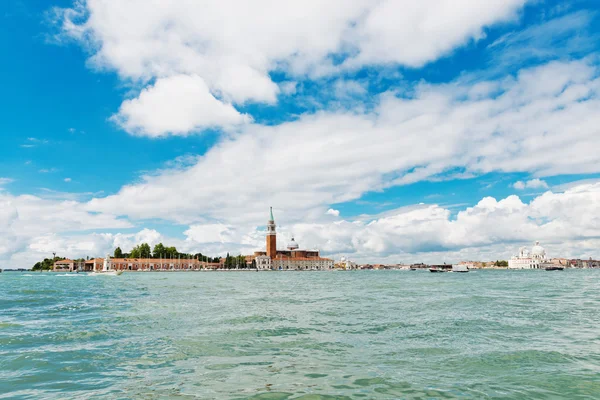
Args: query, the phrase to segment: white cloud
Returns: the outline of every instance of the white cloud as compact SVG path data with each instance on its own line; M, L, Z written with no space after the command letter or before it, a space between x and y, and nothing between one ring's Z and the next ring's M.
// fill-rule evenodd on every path
M120 115L124 117L123 124L129 132L157 136L168 131L187 132L221 123L229 124L232 117L210 98L210 93L218 93L228 109L230 102L239 104L249 101L275 103L280 88L270 79L270 72L282 70L292 76L333 74L347 68L393 63L411 66L419 66L448 54L456 48L484 37L486 27L515 19L526 0L490 0L474 5L472 0L379 1L359 0L334 0L324 3L319 0L274 2L265 0L251 2L221 1L162 3L149 7L147 0L89 0L77 1L72 9L53 9L65 36L83 42L93 54L89 64L99 69L115 70L123 79L144 83L184 75L205 82L207 87L190 96L183 85L171 85L170 95L181 91L182 95L176 104L185 110L196 109L199 104L227 114L227 118L213 118L210 112L200 112L199 116L180 124L157 109L151 98L136 102L134 115L130 116L127 109L132 105L126 101ZM342 65L332 65L331 54L347 58ZM155 111L169 122L163 124L160 118L150 116Z
M64 178L64 182L71 182L72 180L72 178Z
M519 190L530 189L547 189L548 187L547 183L545 181L538 178L536 178L523 182L525 181L518 181L513 184L514 188Z
M0 193L0 268L9 267L12 257L24 251L27 247L39 242L38 238L47 237L51 232L55 235L67 235L73 232L81 232L108 229L122 229L131 227L130 222L117 218L113 215L105 213L100 214L86 212L84 204L76 201L66 201L48 200L29 195L16 196ZM36 254L21 256L31 261ZM28 264L21 264L18 266L31 266Z
M298 120L275 126L247 125L234 137L224 138L206 153L182 167L176 167L143 177L142 183L124 186L116 195L91 200L88 210L122 214L134 218L166 218L183 223L203 222L207 217L229 225L263 223L264 211L271 203L286 208L288 221L317 220L327 211L329 205L356 199L366 192L428 179L451 179L493 172L527 172L539 177L559 174L599 172L600 156L594 149L600 147L597 128L600 124L600 81L597 67L587 61L562 63L556 62L519 72L517 77L478 83L494 89L472 95L472 77L443 85L419 84L410 97L398 97L392 92L380 96L378 106L367 112L346 111L326 112L301 116ZM204 182L190 187L189 182Z
M329 215L336 216L336 217L340 215L340 214L339 210L336 210L331 208L327 210L326 214Z
M227 243L234 242L236 237L235 229L233 226L221 224L197 224L192 226L184 233L188 238L199 243Z
M560 16L529 27L525 29L508 33L498 39L488 47L492 54L492 62L495 67L500 67L524 65L533 61L556 59L564 59L570 56L580 56L593 51L598 36L588 32L595 15L587 10L582 10L568 14Z
M13 182L14 180L10 178L0 177L0 186L8 184Z
M292 95L296 93L297 89L297 82L293 81L287 81L280 83L280 89L283 94L288 95Z
M345 255L354 260L376 262L454 262L467 259L491 260L508 258L521 246L540 240L552 257L598 257L600 216L600 183L593 183L571 188L562 193L547 192L526 203L515 195L499 200L486 196L474 206L461 209L454 218L447 207L423 204L392 210L380 215L364 215L358 220L294 222L286 220L292 213L284 209L277 209L278 243L282 249L293 234L303 248L319 248L323 253L335 258ZM153 229L144 229L135 233L88 233L87 228L95 230L105 228L122 229L130 226L109 216L80 214L80 205L73 202L56 203L23 197L3 196L0 200L0 264L4 267L30 266L53 251L71 257L102 256L119 246L124 252L141 243L175 245L180 251L210 255L249 254L264 247L264 228L245 224L232 225L209 223L191 225L185 233L185 239L170 238Z
M427 205L398 209L362 222L340 221L332 223L327 222L301 223L288 227L287 231L293 230L299 243L306 248L320 247L325 252L339 256L345 254L361 260L385 259L392 256L408 261L418 261L419 257L433 258L426 253L432 253L451 261L461 261L454 256L462 252L480 259L484 253L493 258L506 258L515 253L520 244L530 244L537 240L542 241L551 256L577 257L585 255L598 257L597 248L590 247L593 243L598 244L598 227L600 223L600 183L575 187L562 193L546 192L527 204L516 196L510 196L499 201L490 197L483 198L475 206L460 210L454 220L449 209L436 205Z
M113 120L129 133L154 137L160 137L168 134L181 135L211 127L228 127L242 123L250 118L242 115L230 104L223 103L211 94L203 79L198 76L178 75L159 79L153 86L143 90L137 98L123 102L118 114L113 116Z

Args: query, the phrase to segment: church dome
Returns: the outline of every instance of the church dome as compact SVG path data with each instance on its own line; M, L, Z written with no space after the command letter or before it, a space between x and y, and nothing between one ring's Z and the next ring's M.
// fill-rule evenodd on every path
M546 254L544 247L540 246L538 241L537 240L531 251L531 255L534 256L545 256Z
M288 250L296 250L300 247L299 246L293 237L292 238L290 242L289 242L287 246Z

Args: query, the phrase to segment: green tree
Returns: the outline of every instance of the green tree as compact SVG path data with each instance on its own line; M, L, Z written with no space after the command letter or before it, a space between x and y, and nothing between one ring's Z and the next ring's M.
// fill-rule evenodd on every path
M166 247L165 249L165 253L166 257L164 258L169 258L176 259L179 254L176 248L177 247L172 246L170 247Z
M150 246L146 243L142 243L139 247L140 256L138 257L145 258L150 258L151 256L151 251Z
M159 243L155 245L153 249L153 258L160 258L164 257L165 251L165 246L161 243Z
M117 247L114 251L114 258L123 258L123 253L120 247Z
M38 270L42 271L46 270L52 270L56 261L62 260L66 259L63 257L55 257L51 259L46 258L41 262L37 262L32 268L33 272Z
M140 250L140 246L135 246L131 251L128 258L139 258L141 253Z

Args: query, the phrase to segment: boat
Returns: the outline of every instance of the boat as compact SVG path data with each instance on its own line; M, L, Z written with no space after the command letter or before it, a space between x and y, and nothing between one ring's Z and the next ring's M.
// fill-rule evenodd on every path
M109 270L105 271L101 271L93 272L88 275L93 276L97 276L101 275L114 276L120 276L123 272L124 271L112 270Z
M460 265L453 265L452 268L452 272L462 273L466 273L470 271L468 267L466 265L462 265L458 264Z
M448 272L452 270L452 266L444 263L445 264L431 265L429 267L429 271L432 272L436 273L439 272Z
M550 266L545 268L546 271L560 271L564 270L564 267L556 266Z
M446 269L434 267L435 268L429 268L429 271L433 273L449 272Z

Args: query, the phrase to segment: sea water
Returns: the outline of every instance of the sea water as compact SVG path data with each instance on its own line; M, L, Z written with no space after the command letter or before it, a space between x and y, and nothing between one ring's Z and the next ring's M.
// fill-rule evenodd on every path
M364 399L600 399L600 270L567 270L562 271L477 271L466 274L434 274L418 271L126 273L119 277L50 273L0 273L0 398L60 399L179 399Z

